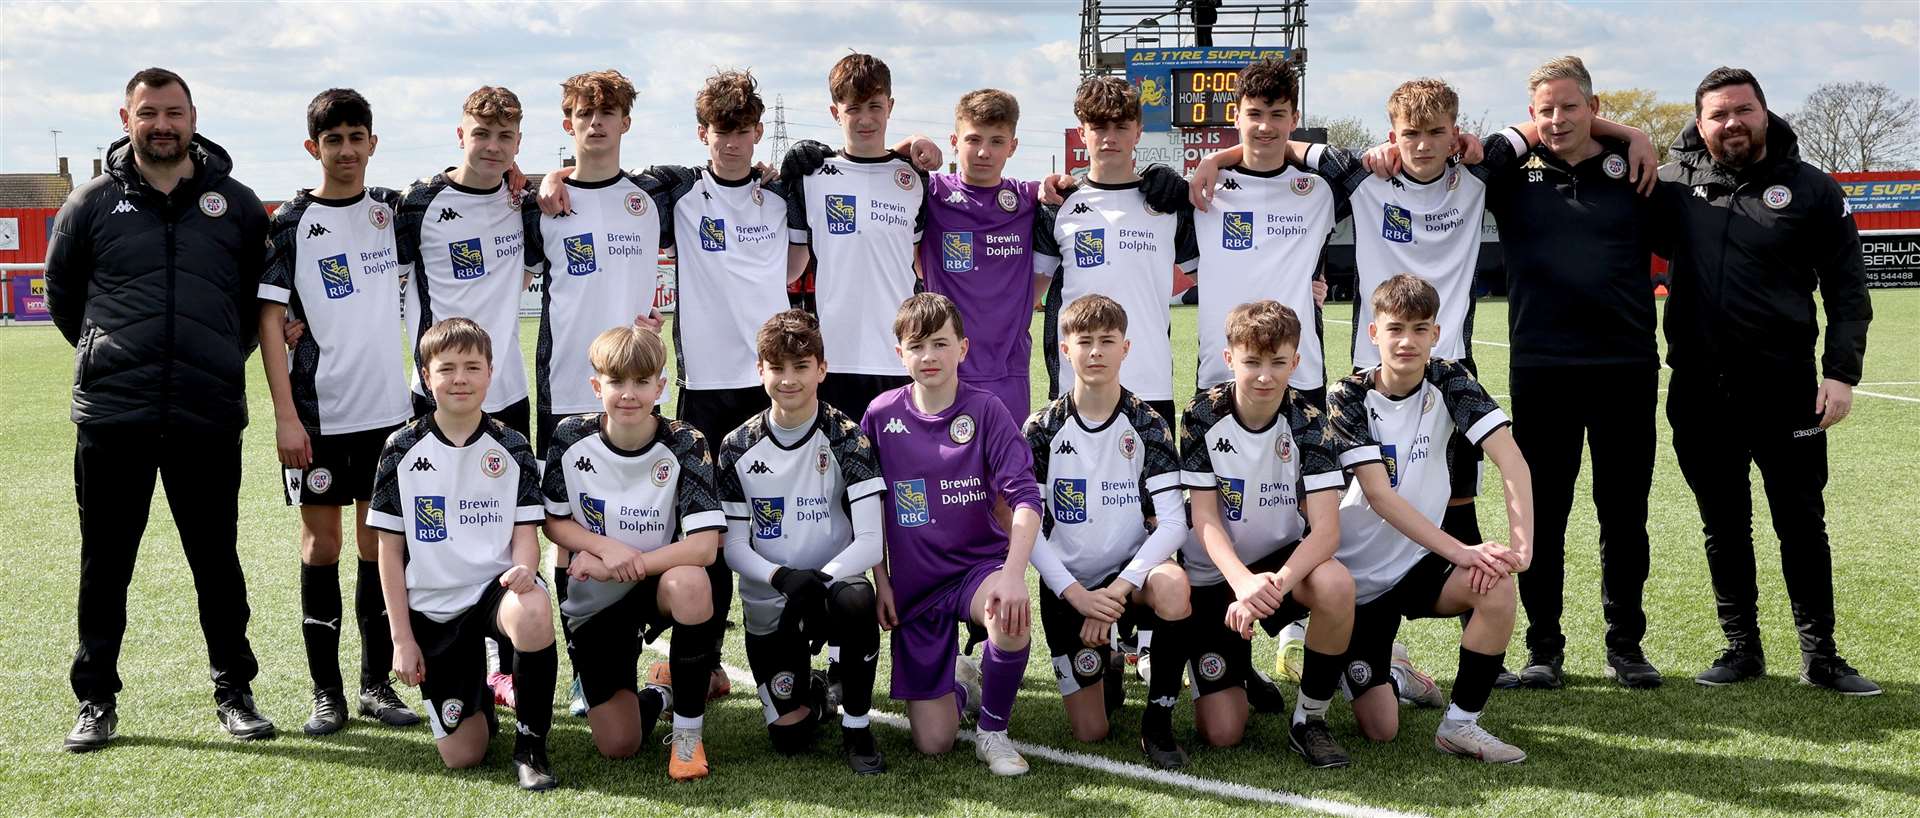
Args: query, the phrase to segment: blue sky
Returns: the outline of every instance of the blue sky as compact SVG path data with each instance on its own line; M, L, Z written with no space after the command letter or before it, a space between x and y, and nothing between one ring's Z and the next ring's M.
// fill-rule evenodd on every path
M328 86L355 86L372 100L382 141L369 181L394 187L457 161L454 130L465 93L482 84L504 84L518 92L529 112L521 163L532 170L551 168L568 140L560 128L558 82L579 71L613 66L634 79L641 90L626 148L626 164L704 162L694 131L691 97L714 67L751 67L769 103L783 94L792 137L834 140L824 73L849 48L878 54L892 66L898 103L892 132L948 133L953 102L966 90L987 85L1010 90L1023 102L1022 145L1009 167L1019 177L1044 175L1061 152L1077 76L1078 2L753 2L220 4L0 3L0 171L51 170L53 128L61 129L60 150L84 176L96 149L121 136L117 114L126 77L148 64L176 69L193 85L202 132L236 155L236 176L272 200L318 181L316 166L301 149L306 101ZM1454 2L1313 2L1309 7L1308 114L1361 117L1376 133L1385 130L1383 99L1403 79L1430 74L1450 80L1461 92L1463 113L1503 121L1525 116L1524 76L1537 62L1566 52L1584 56L1601 90L1644 86L1669 99L1689 100L1697 78L1720 63L1749 67L1763 80L1776 111L1791 112L1820 81L1878 80L1909 96L1920 96L1920 2L1754 3L1532 2L1461 0Z

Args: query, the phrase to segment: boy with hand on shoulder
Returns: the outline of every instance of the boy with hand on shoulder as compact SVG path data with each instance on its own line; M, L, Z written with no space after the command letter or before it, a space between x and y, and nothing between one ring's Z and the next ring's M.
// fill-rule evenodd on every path
M492 376L492 341L476 322L457 317L435 323L421 337L416 356L424 362L422 380L433 394L434 410L407 423L389 438L379 460L367 523L380 532L379 571L392 636L394 673L404 683L421 687L439 754L449 769L481 764L497 722L488 683L484 639L513 647L518 726L513 759L519 786L536 792L557 786L546 754L558 660L550 604L538 572L540 549L534 527L542 520L538 465L524 436L482 411Z
M842 753L857 774L883 773L886 767L868 721L880 641L874 589L865 574L881 560L885 486L870 442L851 419L816 396L828 368L817 320L802 310L787 310L766 321L757 338L758 368L770 406L729 434L718 450L722 509L727 513L730 566L739 574L747 634L746 647L774 748L785 755L811 748L816 727L837 704L841 710ZM809 655L829 645L828 673L811 673Z
M914 383L879 395L868 408L860 428L875 445L882 473L889 486L891 515L886 524L886 557L874 572L881 625L893 631L893 698L907 701L914 746L926 754L942 754L952 747L963 711L978 709L977 755L997 775L1023 775L1028 769L1006 730L1028 657L1031 613L1025 576L1040 523L1041 501L1034 484L1031 457L1012 418L990 392L959 382L956 371L967 350L963 322L951 299L924 292L905 300L893 321L899 359ZM962 621L983 625L989 637L981 669L958 657L956 628ZM997 500L1011 510L1011 532L1003 528L995 511Z
M713 464L705 439L688 423L663 418L655 412L666 354L662 340L650 329L626 325L602 331L590 345L591 387L604 411L570 417L558 423L547 456L544 483L547 537L571 553L572 592L560 607L568 627L570 656L578 670L595 747L605 756L624 759L638 752L662 711L674 710L668 773L676 781L704 778L709 772L702 738L709 674L721 624L715 613L706 567L714 560L725 525L714 484ZM668 662L652 665L645 690L640 688L636 665L644 642L670 626L675 631Z
M1288 744L1314 768L1345 767L1351 759L1333 738L1324 716L1339 680L1339 657L1347 651L1353 622L1353 579L1334 555L1341 538L1336 492L1342 485L1334 436L1323 411L1290 385L1302 326L1293 311L1271 300L1237 306L1227 317L1225 359L1235 379L1195 396L1182 420L1181 458L1194 535L1184 547L1197 630L1192 661L1196 691L1196 725L1204 741L1217 747L1236 744L1243 738L1251 697L1256 708L1271 713L1285 706L1251 664L1250 642L1256 621L1272 635L1311 612L1302 676Z
M392 226L400 197L391 189L365 187L365 169L377 146L369 103L352 89L329 89L316 96L307 109L307 152L322 164L322 185L299 192L276 212L270 228L268 262L260 284L260 338L280 339L290 319L308 325L291 350L274 342L261 345L261 358L275 410L277 449L285 471L288 504L300 506L302 635L313 685L312 715L302 729L309 735L328 735L345 727L348 713L338 654L343 615L337 566L343 541L341 506L352 507L358 556L355 598L362 653L358 697L360 713L390 726L410 726L421 721L388 682L392 649L378 570L378 536L366 521L380 451L391 434L413 415L407 392L407 367L396 354L401 347L400 279L411 271L399 265Z
M1382 363L1338 381L1328 396L1330 425L1339 438L1341 466L1355 476L1340 504L1338 560L1352 572L1357 607L1344 679L1362 732L1374 741L1389 741L1398 731L1398 705L1390 682L1391 647L1402 618L1449 617L1471 612L1463 630L1453 698L1433 740L1441 751L1498 764L1524 761L1525 752L1497 738L1478 725L1512 633L1517 596L1512 574L1526 570L1531 559L1532 499L1529 472L1503 412L1460 362L1434 359L1433 349L1444 328L1435 320L1441 311L1439 293L1423 279L1404 273L1389 279L1372 292L1368 334ZM1462 541L1440 528L1452 483L1449 463L1437 450L1457 431L1498 465L1504 484L1511 543Z
M1108 735L1110 715L1124 699L1118 665L1109 665L1112 629L1121 623L1139 624L1143 664L1155 656L1141 729L1141 749L1162 770L1184 767L1188 756L1173 737L1172 711L1182 689L1190 622L1189 588L1184 570L1170 558L1188 538L1180 469L1167 424L1154 410L1119 384L1118 372L1128 352L1126 313L1109 297L1088 294L1062 311L1061 338L1074 372L1073 390L1031 417L1024 428L1034 462L1034 475L1048 508L1032 559L1042 578L1040 609L1055 672L1076 740L1099 741Z

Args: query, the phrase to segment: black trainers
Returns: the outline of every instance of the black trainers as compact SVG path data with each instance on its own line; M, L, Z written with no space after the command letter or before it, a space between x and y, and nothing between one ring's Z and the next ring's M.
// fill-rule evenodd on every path
M1736 647L1731 647L1724 650L1708 669L1695 676L1695 682L1703 686L1725 686L1761 677L1765 671L1765 663L1761 653Z
M1176 742L1170 726L1155 728L1143 727L1140 742L1143 753L1153 766L1165 770L1177 770L1186 766L1189 761L1188 753Z
M256 710L252 695L237 695L217 703L216 714L221 728L238 740L247 741L270 739L276 736L275 725Z
M842 749L848 765L853 772L860 775L869 775L882 773L888 770L884 757L873 737L870 727L861 727L853 728L842 726Z
M1608 651L1606 660L1605 675L1624 687L1638 689L1648 689L1660 687L1664 681L1661 673L1648 661L1639 649L1627 651Z
M1253 677L1245 683L1249 704L1254 712L1264 714L1279 714L1290 713L1284 695L1273 680L1260 671L1254 671Z
M117 737L117 712L115 706L83 702L76 723L64 740L63 748L68 752L83 753L101 749Z
M557 778L551 773L551 767L544 746L536 746L517 749L512 758L516 773L518 785L523 789L530 791L545 791L557 787Z
M1557 689L1562 687L1564 683L1562 672L1563 656L1557 653L1550 656L1537 654L1530 656L1529 663L1519 674L1520 685L1531 689Z
M389 682L382 681L379 685L362 689L359 694L359 711L361 715L371 717L388 726L401 727L410 726L420 723L421 719L397 694Z
M313 692L311 716L302 726L303 732L310 736L318 736L329 735L343 729L348 718L344 693L336 689L317 689Z
M1805 662L1800 677L1802 683L1825 688L1844 695L1862 697L1879 695L1882 691L1880 686L1861 675L1841 658L1835 656L1811 659Z
M1521 686L1521 681L1519 675L1510 670L1503 664L1499 669L1492 686L1497 689L1515 689Z
M1291 726L1289 734L1289 746L1301 755L1311 767L1318 769L1345 767L1351 763L1348 755L1334 739L1325 720L1320 718L1310 718Z

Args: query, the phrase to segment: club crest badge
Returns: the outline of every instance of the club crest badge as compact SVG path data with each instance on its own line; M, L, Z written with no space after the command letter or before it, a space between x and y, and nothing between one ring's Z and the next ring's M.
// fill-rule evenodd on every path
M225 215L228 210L228 203L223 194L216 192L207 192L199 198L199 207L206 216L218 218Z
M630 215L638 217L647 214L647 203L648 197L645 193L638 191L628 192L624 200L624 208Z
M1276 435L1275 448L1276 455L1283 464L1291 461L1293 452L1292 437L1283 430L1280 434Z
M651 479L655 486L665 486L672 477L672 469L673 463L672 459L663 457L654 463L651 469Z
M1075 674L1082 676L1093 676L1099 672L1101 663L1098 652L1090 648L1082 648L1074 654L1073 663Z
M1307 196L1312 192L1315 186L1314 178L1310 176L1302 175L1293 178L1290 184L1290 188L1295 195L1302 196Z
M317 494L324 494L332 485L332 474L328 468L319 468L309 471L306 477L306 484L309 490Z
M1792 191L1783 185L1773 185L1765 190L1762 197L1764 203L1769 209L1779 210L1787 206L1792 201Z
M391 219L391 214L386 206L377 203L369 208L369 221L377 230L384 230L389 226Z
M997 203L1003 211L1011 213L1016 211L1019 203L1018 198L1014 191L1010 189L1001 189L996 196Z
M949 436L954 443L964 445L968 443L974 438L976 431L976 422L969 414L961 414L954 418L949 427Z
M1226 669L1224 659L1220 654L1211 652L1201 655L1195 664L1195 668L1202 679L1209 681L1217 681L1223 677Z
M914 183L914 175L909 169L901 168L895 171L894 176L894 181L901 190L912 191Z
M1136 433L1130 429L1121 434L1119 442L1119 449L1124 458L1131 460L1136 454L1138 447L1138 442Z
M497 478L503 475L506 469L506 455L497 448L490 448L481 457L481 470L488 478Z
M1620 179L1625 176L1627 168L1625 159L1617 154L1610 154L1603 160L1602 169L1607 176L1614 179Z
M818 474L825 475L830 467L830 449L823 445L816 449L815 467Z

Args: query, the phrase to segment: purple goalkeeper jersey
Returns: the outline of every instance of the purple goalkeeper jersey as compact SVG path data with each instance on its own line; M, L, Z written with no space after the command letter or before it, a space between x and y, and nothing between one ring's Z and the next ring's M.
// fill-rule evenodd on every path
M1039 183L1003 179L997 186L981 187L967 184L959 174L943 173L929 175L926 230L918 252L927 290L952 298L961 313L971 349L959 368L959 376L967 382L989 381L1028 373L1031 346L1030 327L1033 308L1033 234L1040 211L1037 200Z
M907 617L929 593L958 580L976 566L1007 557L1009 537L994 518L994 498L1003 496L1009 508L1025 506L1041 512L1041 499L1033 479L1031 454L1019 429L998 399L989 392L963 383L958 384L955 402L937 415L922 414L913 404L910 385L883 393L872 402L860 424L863 432L873 441L888 492L888 516L885 528L889 573L900 613Z

